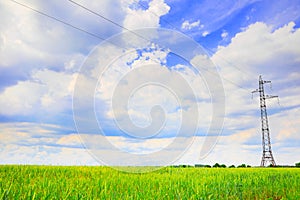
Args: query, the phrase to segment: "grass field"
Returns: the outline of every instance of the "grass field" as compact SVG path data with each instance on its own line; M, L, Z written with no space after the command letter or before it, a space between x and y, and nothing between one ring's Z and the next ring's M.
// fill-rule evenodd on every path
M78 167L34 166L15 166L5 165L0 167L0 199L300 199L300 169L294 168L287 169L271 168L236 168L232 169L214 168L165 168L149 173L135 174L122 172L106 167Z

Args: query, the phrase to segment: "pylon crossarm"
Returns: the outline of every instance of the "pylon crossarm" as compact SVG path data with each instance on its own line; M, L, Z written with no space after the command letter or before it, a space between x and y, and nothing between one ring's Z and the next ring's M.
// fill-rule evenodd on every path
M278 98L278 96L269 95L265 95L265 98L268 99L274 98Z

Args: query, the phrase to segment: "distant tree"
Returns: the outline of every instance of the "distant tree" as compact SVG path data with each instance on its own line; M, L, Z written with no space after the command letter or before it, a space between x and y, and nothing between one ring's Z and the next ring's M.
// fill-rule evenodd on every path
M296 167L300 167L300 162L296 163L295 164Z
M218 163L216 163L212 166L215 168L219 168L220 166L220 164Z
M211 168L211 166L210 165L206 165L203 167L207 168Z
M229 168L235 168L235 165L230 165Z
M220 167L222 168L226 168L226 165L225 164L221 164Z
M187 168L194 167L194 166L183 164L178 166L181 168Z
M239 168L246 168L246 164L242 164L237 167Z
M247 168L251 168L251 166L249 165L247 165Z

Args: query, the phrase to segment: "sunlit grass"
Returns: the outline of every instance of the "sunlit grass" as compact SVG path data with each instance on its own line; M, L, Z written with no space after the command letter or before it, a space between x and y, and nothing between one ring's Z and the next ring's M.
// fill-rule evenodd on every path
M73 167L51 166L5 166L0 166L0 199L300 199L300 169L295 168L291 169L263 168L241 168L229 169L213 168L209 169L205 168L165 168L149 173L127 173L106 167Z

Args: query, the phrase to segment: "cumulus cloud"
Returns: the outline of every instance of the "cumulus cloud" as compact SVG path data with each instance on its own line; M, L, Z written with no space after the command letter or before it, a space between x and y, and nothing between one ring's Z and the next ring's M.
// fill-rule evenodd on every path
M186 20L182 23L181 28L181 29L188 30L190 30L197 27L200 27L200 20L198 20L194 22L191 23L187 20Z
M35 69L48 69L58 71L70 70L77 71L82 61L84 60L85 54L101 41L97 38L95 38L59 22L39 14L29 9L10 1L0 2L0 17L2 22L0 26L0 70L1 90L6 86L13 85L20 81L28 80L32 74L31 70ZM109 22L105 21L81 8L68 2L63 3L59 1L45 2L32 1L24 3L28 6L46 13L68 23L104 38L108 37L121 31L119 27L116 27ZM87 5L92 6L92 8L109 18L121 24L125 15L120 8L120 1L103 1L97 2L93 1L89 1ZM62 63L66 63L66 69Z
M210 96L206 86L205 80L194 72L189 66L179 65L168 68L163 64L159 63L165 60L168 53L158 49L151 52L147 50L138 54L134 50L131 56L128 52L124 57L120 57L105 70L99 79L99 84L96 90L96 105L102 105L105 103L109 108L104 116L109 119L117 119L120 123L129 114L134 123L140 126L148 126L152 120L150 115L152 107L158 105L163 106L166 117L166 122L165 127L168 132L163 132L164 137L172 132L176 135L176 131L182 124L180 115L187 117L184 121L188 123L184 126L193 126L198 123L197 118L201 119L197 126L205 129L211 118L210 111L211 107L210 102ZM95 110L98 114L98 110L103 112L102 106ZM128 126L131 124L124 121L124 125ZM131 63L130 66L126 66L126 63ZM195 100L192 99L193 95L195 95ZM119 105L116 107L111 107L114 105ZM195 113L190 111L195 109ZM198 97L199 102L195 101ZM198 115L196 111L200 110Z
M7 67L19 64L25 65L27 67L33 64L46 64L51 65L59 63L70 51L75 48L74 44L70 40L70 30L65 28L62 24L41 16L32 11L12 2L1 2L1 18L4 20L0 27L2 41L1 50L1 59L0 63L2 67ZM30 6L41 9L41 4L32 1ZM57 47L58 44L65 44L60 46L60 48ZM46 21L50 24L46 25L45 21ZM14 58L18 55L18 59Z
M71 109L70 102L76 78L76 74L61 73L49 70L38 70L32 74L30 80L22 81L18 82L18 84L8 87L0 94L0 101L1 105L0 113L3 115L21 115L28 116L37 114L38 115L42 113L55 114Z
M292 69L295 73L297 64L300 62L299 57L300 51L297 45L300 39L300 30L294 28L296 23L292 22L273 31L271 26L269 26L261 22L256 23L251 25L231 39L231 43L227 46L219 46L218 50L212 57L213 61L222 67L223 73L227 68L225 67L231 64L226 61L234 63L237 66L245 71L249 71L258 74L263 74L270 70L276 69L278 71L285 72L289 72L291 71L286 69ZM230 73L226 73L226 76L231 78ZM223 58L226 58L225 62Z
M257 22L244 29L244 30L231 39L231 43L226 46L219 46L217 52L212 56L212 60L220 67L220 74L226 79L224 82L225 90L227 93L228 102L235 102L234 107L229 105L229 111L239 110L235 108L249 108L251 102L246 98L249 98L249 92L247 95L247 90L251 91L257 88L258 75L262 74L264 79L275 79L281 82L284 79L286 84L278 86L279 91L275 91L281 93L281 89L287 88L294 81L289 78L291 75L296 73L299 65L300 51L297 47L300 37L300 30L294 28L295 24L292 22L273 31L271 27L261 22ZM295 95L297 94L292 92L288 95ZM286 97L282 96L283 100ZM239 98L239 101L234 100Z
M152 0L149 4L149 6L147 10L138 9L138 10L130 8L127 2L124 2L124 8L126 11L126 16L123 23L124 27L125 27L131 30L140 28L155 27L159 27L160 25L159 23L160 17L168 13L170 9L170 7L163 1L165 0Z

